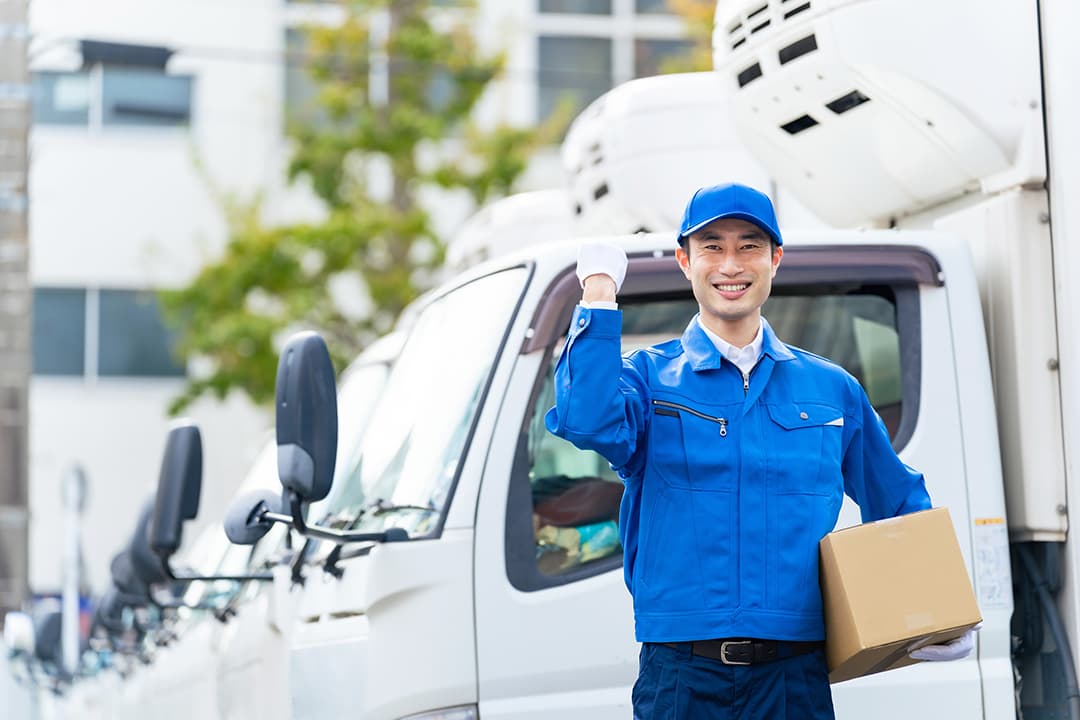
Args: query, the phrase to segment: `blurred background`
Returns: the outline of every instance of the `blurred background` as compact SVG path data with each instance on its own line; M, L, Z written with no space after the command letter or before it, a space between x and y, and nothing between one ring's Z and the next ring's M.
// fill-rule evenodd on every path
M686 20L661 0L572 0L381 3L172 0L6 2L8 30L0 34L5 72L6 102L29 99L25 156L20 157L17 118L5 125L3 239L5 415L2 446L3 552L0 606L11 608L60 591L62 563L62 481L77 466L89 485L82 519L85 583L91 590L106 584L109 554L131 533L127 522L154 487L170 416L179 413L195 418L204 429L206 478L201 517L220 517L270 424L266 410L280 337L300 325L332 332L341 361L385 330L408 301L437 280L446 243L479 206L511 192L561 187L558 141L576 110L620 82L657 73L667 58L687 59L693 43ZM430 5L437 11L422 29L416 18Z
M387 329L410 300L473 257L453 245L479 208L515 192L548 191L544 213L570 225L573 215L558 147L573 116L601 93L634 78L710 66L709 39L714 3L695 0L520 0L357 2L162 0L3 0L0 14L0 611L27 608L60 595L64 563L65 518L80 518L80 592L87 597L107 586L109 556L130 534L129 521L154 488L168 425L177 414L194 418L203 428L205 480L200 518L219 518L269 430L274 367L282 338L301 327L324 331L340 366ZM64 487L76 477L83 491L74 515L65 513Z

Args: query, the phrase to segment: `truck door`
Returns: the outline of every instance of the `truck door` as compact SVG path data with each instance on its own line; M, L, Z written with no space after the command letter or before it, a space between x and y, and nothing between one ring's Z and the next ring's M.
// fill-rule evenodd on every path
M560 718L629 718L631 688L637 673L638 645L634 642L631 600L625 587L615 524L621 484L598 455L582 452L544 431L543 415L553 403L552 376L573 307L581 294L570 268L551 284L533 319L531 340L524 345L503 403L484 474L476 526L476 611L480 713L485 720ZM837 361L862 382L906 462L924 472L935 504L949 507L970 567L970 548L961 431L955 387L948 310L939 261L921 248L895 244L896 234L863 233L860 246L837 244L836 238L788 239L783 263L764 313L781 339ZM975 659L947 664L923 664L837 685L833 689L838 718L983 717L978 663ZM623 312L623 351L679 336L698 308L664 238L648 256L633 257L619 304ZM846 499L839 526L859 523L858 509Z

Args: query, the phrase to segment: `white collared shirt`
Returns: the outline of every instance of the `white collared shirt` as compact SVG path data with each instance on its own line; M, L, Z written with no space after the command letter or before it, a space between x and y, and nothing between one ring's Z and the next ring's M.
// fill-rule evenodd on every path
M737 366L744 376L748 375L755 365L762 351L763 345L763 333L761 321L759 318L759 329L753 340L749 345L740 348L729 343L711 331L702 324L699 315L696 319L700 327L724 357Z

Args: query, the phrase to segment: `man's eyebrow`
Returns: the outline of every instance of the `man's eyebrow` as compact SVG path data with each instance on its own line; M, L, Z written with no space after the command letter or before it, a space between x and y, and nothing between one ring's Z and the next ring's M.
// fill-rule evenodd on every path
M764 240L765 236L763 232L759 230L747 230L740 235L740 238L745 240L749 239Z

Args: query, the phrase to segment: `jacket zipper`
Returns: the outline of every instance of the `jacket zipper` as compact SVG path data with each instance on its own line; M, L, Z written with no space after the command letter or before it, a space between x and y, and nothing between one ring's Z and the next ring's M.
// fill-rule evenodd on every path
M653 399L653 405L660 406L685 411L697 417L720 424L720 437L726 437L728 420L726 418L707 415L683 405L667 401Z
M749 387L749 373L743 371L743 379L744 395L748 395Z

